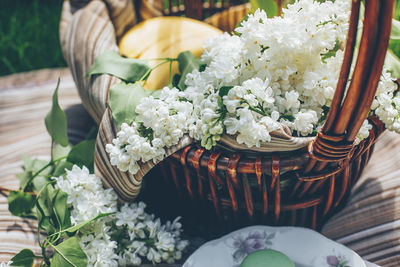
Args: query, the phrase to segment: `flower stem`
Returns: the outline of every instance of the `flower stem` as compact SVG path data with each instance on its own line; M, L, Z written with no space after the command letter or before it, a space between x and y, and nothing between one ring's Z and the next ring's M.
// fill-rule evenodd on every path
M45 242L46 240L48 244L58 253L70 264L75 267L77 266L67 258L56 246L54 246L46 237Z
M249 105L249 110L253 111L264 116L267 116L267 114L261 110L256 108Z
M153 61L160 61L160 60L173 62L174 61L178 61L178 59L176 58L151 58L153 59L148 59L146 60Z
M146 72L139 80L139 82L143 82L141 81L147 80L147 79L153 70L164 64L168 62L172 62L174 60L166 59L165 60L159 63L158 64L147 71Z

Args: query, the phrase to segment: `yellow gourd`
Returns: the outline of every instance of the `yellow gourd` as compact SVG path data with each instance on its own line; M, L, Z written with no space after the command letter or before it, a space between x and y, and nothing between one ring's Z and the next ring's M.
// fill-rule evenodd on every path
M121 39L119 46L119 53L129 58L136 58L146 60L160 58L176 58L180 52L187 51L191 51L197 58L202 54L204 41L211 37L222 34L222 31L203 22L183 17L159 17L146 20L138 24L128 31ZM169 80L169 63L166 63L153 71L145 84L145 88L152 89L160 89L168 84ZM172 65L172 75L178 72L178 65L175 61ZM151 67L161 62L152 60L148 62Z

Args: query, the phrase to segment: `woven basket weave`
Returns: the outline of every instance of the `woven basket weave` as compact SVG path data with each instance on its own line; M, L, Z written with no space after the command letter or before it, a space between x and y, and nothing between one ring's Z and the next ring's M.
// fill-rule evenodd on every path
M188 137L184 137L177 146L170 148L167 153L172 155L161 163L163 172L168 180L172 180L181 196L196 202L212 203L216 215L222 221L236 221L240 224L257 223L296 225L318 228L344 201L353 184L357 181L372 152L374 142L384 129L383 124L375 117L368 118L373 127L368 138L357 145L354 144L355 137L369 111L376 89L387 49L391 26L391 17L394 1L368 0L365 6L364 26L355 69L350 76L360 10L360 1L352 1L352 9L344 59L334 98L325 124L316 137L304 147L290 152L276 152L241 151L220 146L211 151L207 151L197 145ZM205 21L224 30L231 31L248 10L248 5L232 7L202 5L199 0L186 1L177 8L164 9L161 1L143 1L136 7L128 0L108 0L87 2L76 12L71 11L75 3L65 2L60 32L64 54L72 71L85 106L100 125L96 146L95 163L96 173L103 178L104 185L115 188L122 200L131 200L139 193L143 176L156 164L144 163L136 176L121 172L110 164L105 147L116 135L117 129L107 105L108 87L119 80L106 75L86 79L82 78L97 55L108 49L116 49L116 42L125 30L139 19L161 15L182 14L200 18L206 13L218 12ZM348 93L343 94L348 86Z

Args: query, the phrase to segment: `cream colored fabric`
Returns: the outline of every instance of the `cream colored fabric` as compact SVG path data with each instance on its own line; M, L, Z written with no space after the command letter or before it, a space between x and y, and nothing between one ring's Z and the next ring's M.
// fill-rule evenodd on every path
M75 2L64 1L62 16L60 24L60 38L64 56L67 63L70 69L85 107L98 124L100 121L105 109L108 95L108 90L111 84L118 82L118 79L107 75L102 75L89 78L85 77L94 61L97 56L103 52L109 50L117 50L116 39L128 28L136 22L136 18L132 2L129 0L115 0L103 2L94 0L89 2L85 5L74 6Z
M253 147L249 149L247 145L243 144L238 144L236 141L236 137L231 135L223 135L219 142L223 146L228 147L237 151L243 151L260 152L264 153L268 152L285 151L293 151L301 148L306 146L310 142L315 138L313 137L293 137L288 127L284 125L281 125L280 129L270 133L271 137L270 142L260 144L260 147Z

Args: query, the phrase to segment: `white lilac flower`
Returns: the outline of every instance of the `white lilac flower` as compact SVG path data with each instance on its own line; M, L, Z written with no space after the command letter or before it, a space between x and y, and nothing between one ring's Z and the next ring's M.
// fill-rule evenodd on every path
M284 100L286 101L285 106L286 109L289 110L298 110L299 106L300 108L299 94L297 91L292 90L288 92L285 92L285 95Z
M71 211L71 219L73 226L89 220L102 213L116 213L109 216L101 218L79 230L78 236L79 242L88 259L88 266L100 267L115 266L140 265L145 258L154 263L165 262L172 263L180 258L183 250L187 247L188 242L180 238L182 228L178 218L172 222L161 223L160 219L155 219L155 216L145 212L146 205L142 202L123 205L117 210L117 196L113 189L104 189L99 177L89 173L88 168L74 165L71 171L67 171L66 177L55 178L57 187L68 194L67 202ZM113 239L116 235L119 239Z
M92 219L98 215L104 213L111 213L117 211L117 196L113 189L104 189L101 180L93 174L90 174L88 168L74 165L71 170L67 170L66 177L62 177L55 178L57 187L68 194L67 202L71 208L71 221L74 226ZM81 247L88 257L88 266L93 266L97 267L106 266L118 266L118 255L114 252L117 247L117 242L111 240L110 233L111 226L106 225L113 219L109 217L105 217L80 230L80 236L78 236Z
M93 218L102 213L109 213L117 211L117 196L113 189L104 189L101 180L93 174L90 174L88 169L85 167L81 168L75 165L74 164L72 170L68 170L65 179L63 176L56 178L57 187L68 194L68 198L67 203L72 207L71 216L71 220L74 225L84 222Z
M396 93L397 87L393 82L389 72L385 71L381 74L381 79L378 85L376 95L371 108L379 118L385 125L386 128L400 133L400 95Z
M118 262L119 266L125 266L129 265L138 266L142 263L142 261L140 257L137 253L131 252L129 250L120 255Z
M13 262L11 261L7 261L9 262L0 262L0 267L10 267Z
M173 233L160 231L160 232L157 233L157 243L156 241L155 246L158 250L163 251L161 250L168 251L173 251L175 246L175 240L172 234Z
M88 258L88 266L100 267L113 266L118 266L118 260L119 256L115 252L118 246L117 241L113 241L109 235L109 228L103 224L104 228L102 232L98 233L95 232L81 236L80 239L80 244L83 250L86 254ZM101 225L101 223L96 223L97 225Z
M129 227L134 227L130 224L138 219L142 220L144 219L146 215L144 211L144 210L146 206L143 202L138 202L140 203L133 203L129 204L125 203L120 209L118 213L116 215L116 224L117 226L126 225Z
M355 139L356 144L359 144L361 140L362 140L368 137L369 136L369 132L372 128L372 126L373 125L369 124L368 120L364 120L364 121L356 137L356 141Z
M189 242L180 239L181 225L179 222L179 218L172 222L167 222L163 225L159 219L155 219L154 215L150 215L144 212L145 205L141 202L139 203L125 204L116 215L117 220L116 224L120 229L124 229L123 235L125 239L126 249L120 255L119 263L124 266L129 263L135 265L140 264L141 260L140 257L145 257L150 261L154 263L158 263L162 261L173 263L186 247ZM126 219L129 214L133 216L130 221Z
M309 134L314 130L315 126L318 121L317 114L314 110L302 110L295 114L294 126L293 128L298 131L298 133L305 136Z
M106 144L106 150L110 155L110 161L112 165L116 166L123 171L128 171L135 175L139 169L138 163L152 160L155 162L162 160L166 152L164 148L177 144L184 134L188 132L190 126L195 122L192 116L193 106L191 102L178 100L184 96L183 92L179 92L176 88L171 89L167 87L162 90L160 99L156 99L151 96L147 98L143 98L140 103L136 108L138 115L137 119L139 123L134 122L130 126L124 122L121 126L121 130L117 134L117 138L113 140L113 144Z
M321 3L313 0L303 0L287 6L281 17L268 18L264 11L258 10L248 16L235 31L238 35L225 34L206 40L201 61L206 65L202 71L196 70L186 76L186 90L180 91L175 88L164 88L159 99L151 97L142 99L136 110L139 123L124 124L111 145L107 145L106 150L110 155L111 163L123 171L128 171L134 174L138 171L140 161L161 160L165 155L165 148L176 144L182 136L186 134L200 142L203 147L210 149L215 146L224 133L234 135L238 143L253 147L271 140L271 132L277 130L282 123L299 136L312 135L322 126L326 118L326 112L331 104L342 64L350 11L350 0L325 1ZM371 109L385 125L387 129L400 132L400 97L389 73L384 70ZM368 136L370 125L364 122L357 137L357 143Z

